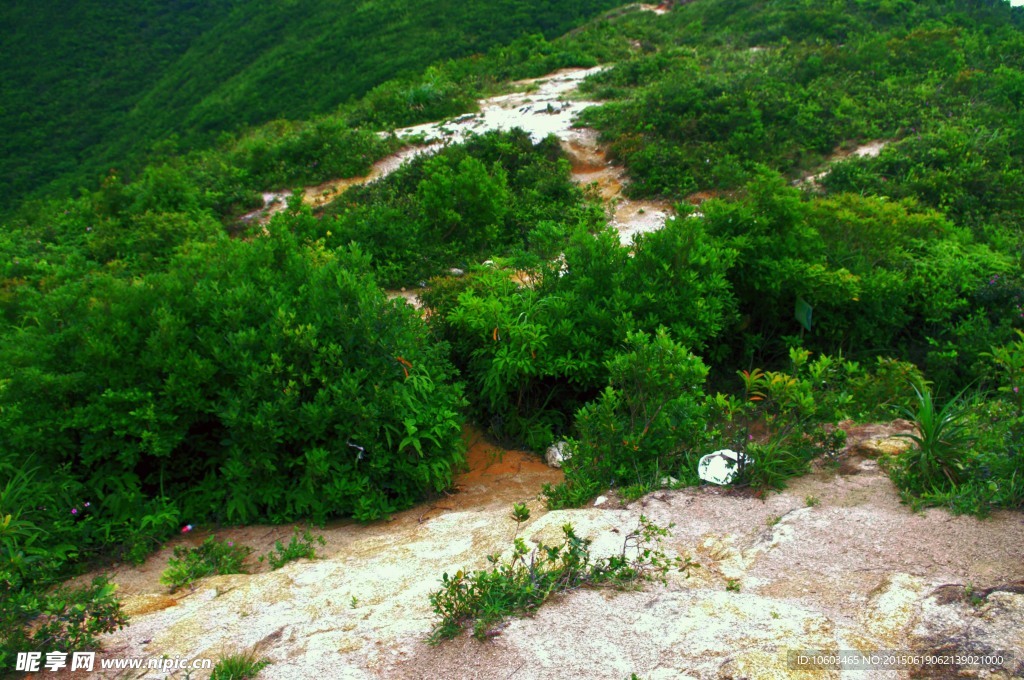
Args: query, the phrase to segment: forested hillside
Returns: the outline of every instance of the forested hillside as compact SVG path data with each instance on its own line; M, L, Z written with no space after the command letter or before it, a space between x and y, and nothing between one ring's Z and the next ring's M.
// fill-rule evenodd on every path
M610 489L630 500L664 485L698 485L697 460L718 448L746 451L755 462L739 469L734 485L765 494L820 460L833 465L846 437L838 422L910 419L914 446L881 462L908 503L979 515L1024 504L1024 11L999 0L695 0L659 13L644 8L603 3L337 3L306 2L181 5L144 21L154 36L135 64L103 74L106 55L131 52L145 12L126 3L69 15L118 28L109 33L34 25L63 36L52 60L20 35L23 52L43 60L3 86L46 104L36 127L15 125L7 144L32 153L3 160L11 198L62 172L84 185L75 195L25 204L0 235L0 592L10 649L27 649L38 592L88 559L140 559L183 525L384 517L447 489L463 461L462 427L472 421L498 440L539 451L562 439L570 452L563 483L545 490L550 508L579 505ZM598 131L602 154L628 171L627 194L674 204L674 217L624 246L599 189L572 181L581 164L571 145L511 129L425 147L425 132L403 140L378 131L467 113L510 80L596 63L608 66L583 83L579 96L598 101L578 121ZM301 189L363 174L407 145L404 165L373 183L304 204ZM267 190L297 190L266 224L252 216ZM93 80L60 79L85 35ZM384 290L417 287L427 309L417 312ZM0 17L21 26L37 15L8 7ZM25 113L5 93L4 116L21 121ZM94 108L96 125L84 126L77 101ZM168 29L179 12L191 18L180 34ZM81 124L61 147L46 142Z
M80 185L93 186L107 168L141 160L155 144L176 136L163 150L209 144L218 133L277 118L300 119L329 111L393 77L417 75L436 60L478 53L532 33L554 38L581 21L618 3L614 0L576 0L557 2L506 0L485 3L432 0L413 4L400 0L334 2L325 0L273 3L244 0L216 0L198 2L119 0L97 4L45 0L29 3L6 3L0 10L4 37L0 45L0 124L6 132L0 143L0 214L28 195L68 192ZM51 192L44 189L50 181L59 181Z

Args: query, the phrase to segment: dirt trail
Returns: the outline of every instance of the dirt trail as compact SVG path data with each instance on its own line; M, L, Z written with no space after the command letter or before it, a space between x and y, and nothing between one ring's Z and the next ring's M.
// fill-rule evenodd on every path
M608 67L599 66L588 69L564 69L539 78L516 81L510 84L512 92L481 100L478 112L464 114L445 121L427 123L395 130L394 134L400 139L416 140L419 145L407 147L377 162L366 176L336 179L304 189L303 201L317 208L331 202L350 187L375 181L386 176L416 156L434 153L448 145L464 142L470 135L499 130L524 129L537 143L552 133L560 140L573 166L573 180L582 185L594 185L608 207L610 223L616 228L624 245L629 245L634 235L660 228L671 213L671 204L666 201L641 201L624 199L621 192L628 181L624 168L610 164L595 130L572 127L578 113L600 102L572 99L582 80ZM291 191L263 193L264 207L242 216L241 221L263 223L285 208ZM643 6L650 11L663 11L658 6ZM415 294L402 296L415 299Z
M824 167L816 172L808 174L797 180L796 184L806 183L814 187L818 187L818 181L830 172L832 164L853 157L859 157L868 158L877 157L889 142L888 140L874 140L852 148L839 148L832 153L825 162Z
M323 534L328 541L324 553L328 555L344 546L344 541L338 539L338 534L346 535L350 532L374 532L380 528L389 531L397 527L414 527L425 520L446 512L461 511L497 506L503 508L535 498L544 484L558 484L564 477L561 471L547 466L537 455L527 451L503 448L488 441L480 430L472 426L465 426L463 436L466 446L466 469L454 475L452 491L381 521L363 525L350 521L335 521L322 530L311 527L311 531ZM199 546L211 533L223 540L253 547L257 556L273 549L275 541L289 542L294 525L250 525L222 528L196 527L195 531L165 546L140 566L120 564L104 571L118 584L119 594L125 601L130 614L135 615L168 606L187 594L179 594L172 597L151 597L167 589L160 585L159 579L176 545ZM269 567L253 559L250 566L254 574L269 571ZM75 579L74 583L86 583L93 578L92 574Z

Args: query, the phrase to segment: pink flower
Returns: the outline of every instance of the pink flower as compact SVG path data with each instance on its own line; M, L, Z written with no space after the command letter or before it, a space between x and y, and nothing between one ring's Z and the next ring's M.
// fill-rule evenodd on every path
M189 525L186 525L182 528L181 533L184 534L189 532L193 530L193 526L191 524L187 524Z
M90 507L91 503L89 502L85 502L83 506L87 508Z
M76 515L77 515L78 511L78 509L76 508L72 508L71 510L71 514Z

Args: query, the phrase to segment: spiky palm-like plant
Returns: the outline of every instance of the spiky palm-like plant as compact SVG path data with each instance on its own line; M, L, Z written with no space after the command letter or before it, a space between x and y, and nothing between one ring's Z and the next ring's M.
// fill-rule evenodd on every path
M937 408L930 390L915 385L914 389L917 396L917 411L904 408L899 409L915 424L916 433L896 435L912 440L916 446L902 455L900 461L906 486L919 493L958 485L962 480L963 457L973 440L964 420L969 406L963 402L963 391L946 403L941 409Z

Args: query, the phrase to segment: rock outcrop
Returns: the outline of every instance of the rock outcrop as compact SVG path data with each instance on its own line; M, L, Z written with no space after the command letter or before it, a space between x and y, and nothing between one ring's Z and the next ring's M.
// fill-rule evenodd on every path
M170 546L139 570L124 570L113 578L122 584L132 624L106 639L103 656L212 657L252 648L272 661L260 678L629 678L834 678L846 677L837 670L801 670L790 665L789 653L801 650L1014 652L1017 658L993 673L935 667L893 671L875 677L1016 677L1024 672L1024 522L1020 513L1000 512L986 520L952 516L939 508L916 514L900 503L895 489L865 448L893 433L891 427L863 438L851 437L853 448L840 462L793 481L787 491L761 499L731 489L712 487L657 491L625 507L618 503L549 513L534 496L542 481L555 481L558 474L527 454L490 449L480 470L461 479L462 492L369 526L343 523L322 530L329 541L322 560L293 562L278 571L203 579L193 592L169 596L158 583ZM424 642L434 623L429 598L443 572L487 567L486 554L509 549L515 526L508 509L516 500L528 501L534 515L519 532L530 543L558 541L563 523L572 523L580 536L594 538L594 555L618 553L642 514L662 525L675 524L666 547L702 565L639 591L583 590L554 597L532 618L511 620L495 638L483 643L467 636L433 647ZM249 527L221 533L261 550L290 531L287 527Z

